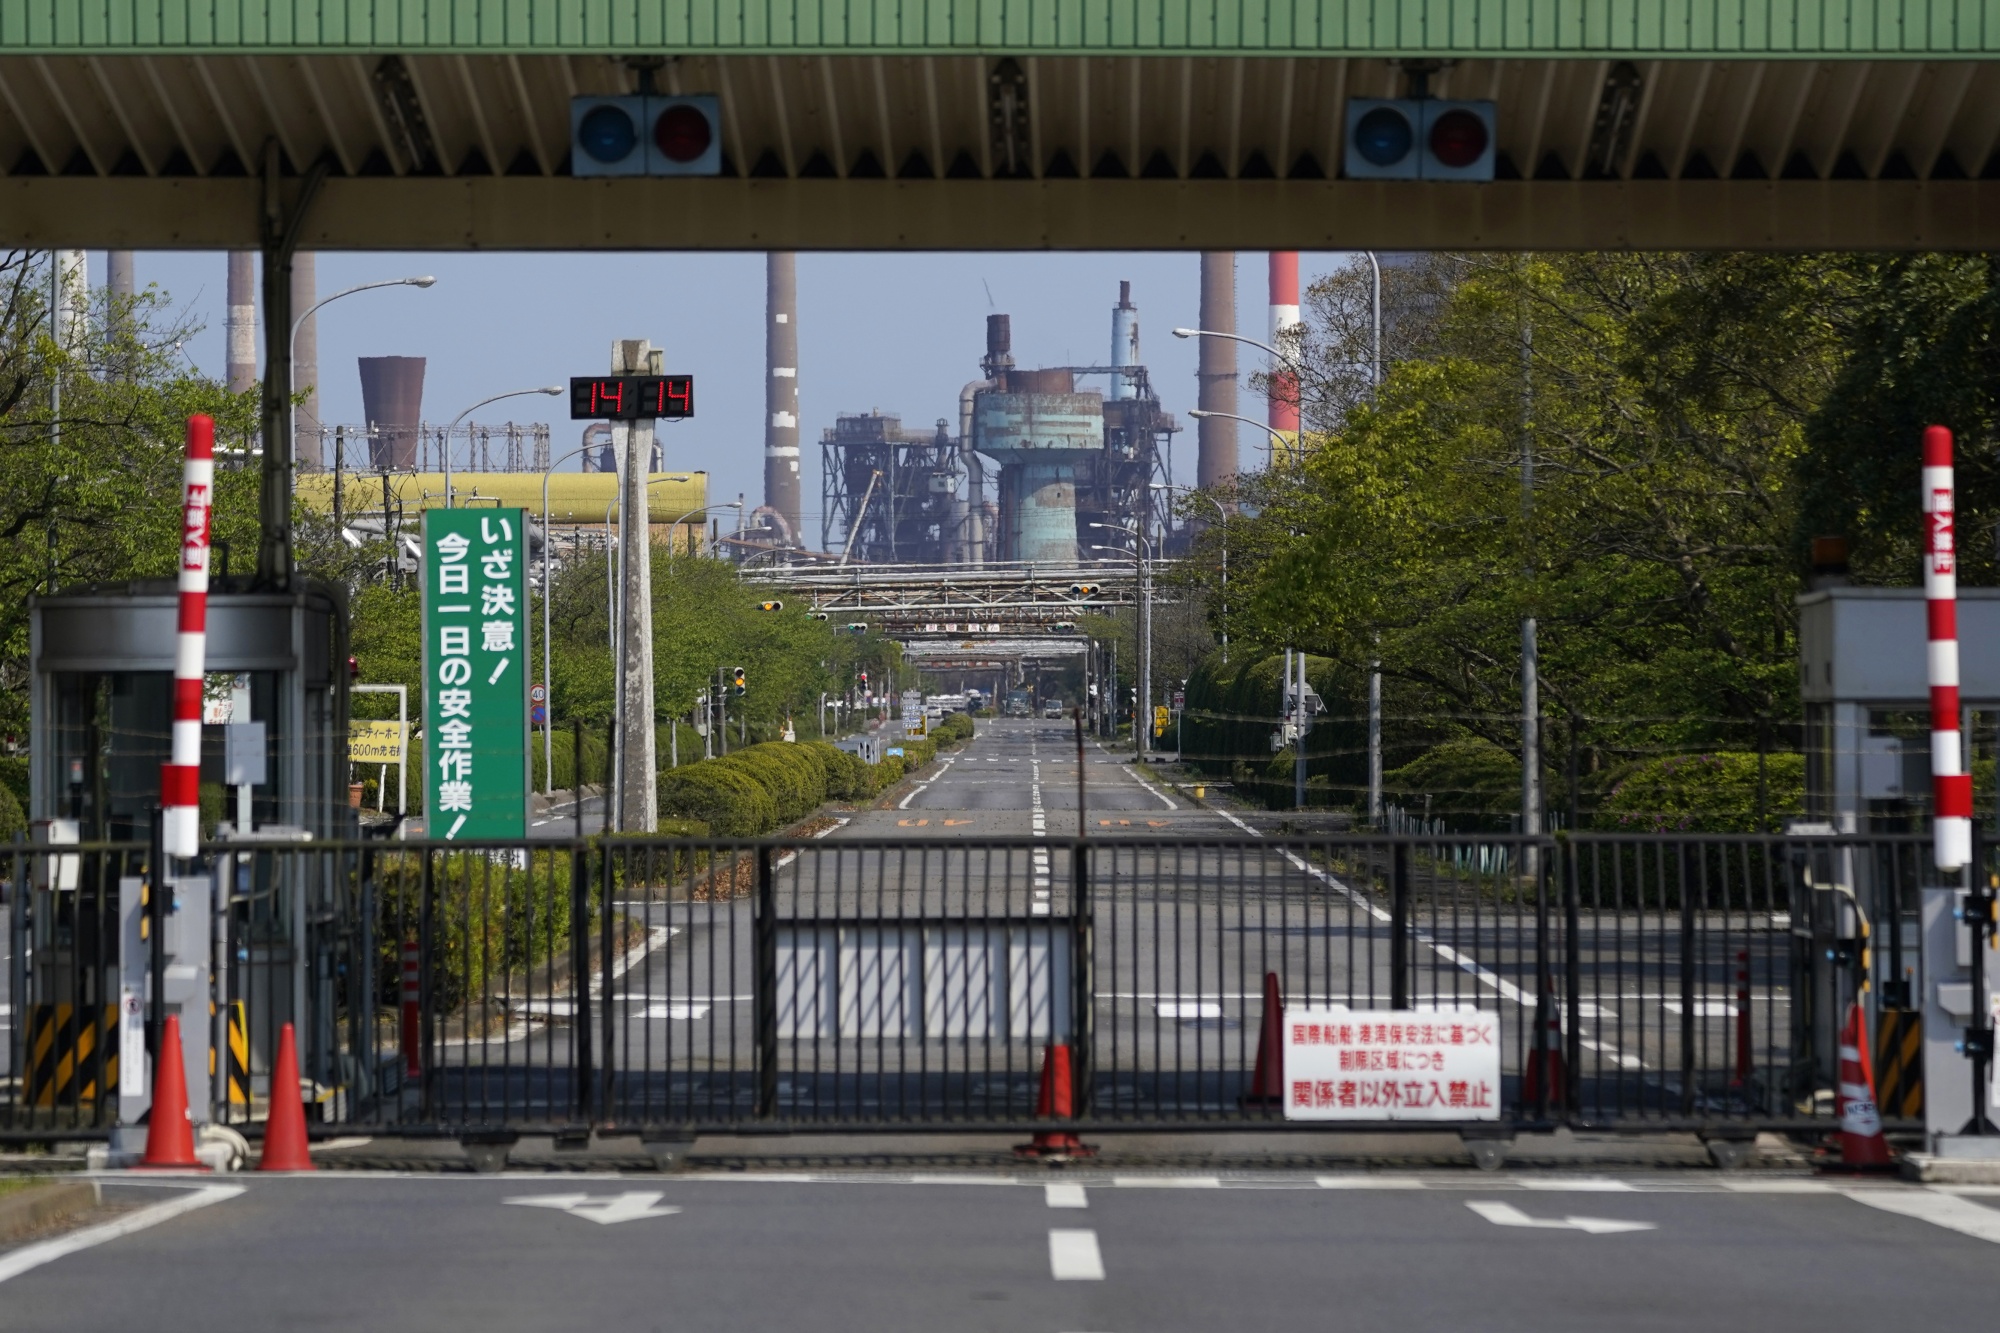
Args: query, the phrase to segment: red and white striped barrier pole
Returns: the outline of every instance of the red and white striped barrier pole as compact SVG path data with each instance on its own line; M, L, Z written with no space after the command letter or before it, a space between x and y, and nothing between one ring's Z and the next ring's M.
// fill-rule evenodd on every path
M187 858L197 854L199 838L199 778L213 483L213 419L203 414L188 417L183 492L183 515L178 580L179 595L170 761L162 766L163 851L167 856Z
M1947 427L1931 426L1923 435L1922 501L1925 518L1925 583L1928 635L1928 673L1932 711L1931 740L1934 805L1933 818L1935 864L1940 871L1956 872L1971 861L1972 780L1965 767L1960 724L1960 682L1956 607L1953 438Z

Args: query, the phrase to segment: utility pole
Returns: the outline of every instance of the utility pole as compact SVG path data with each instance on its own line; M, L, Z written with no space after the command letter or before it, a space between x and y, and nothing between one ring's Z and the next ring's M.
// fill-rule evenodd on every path
M1152 594L1150 561L1148 552L1150 503L1146 503L1137 516L1135 550L1137 557L1140 588L1139 627L1139 703L1134 722L1138 757L1144 759L1150 752L1153 698L1151 673L1152 663Z
M1307 698L1306 654L1302 649L1295 652L1287 651L1287 693L1290 697L1294 734L1294 771L1295 809L1305 809L1308 774L1308 763L1306 743L1310 720ZM1289 673L1296 662L1296 679L1291 678Z
M1522 834L1539 835L1543 830L1543 794L1539 706L1537 621L1531 614L1521 620ZM1534 490L1534 457L1531 415L1531 327L1524 322L1521 345L1521 471L1524 572L1531 582L1535 573L1532 531ZM1532 849L1524 859L1524 869L1532 876L1538 869Z
M1380 663L1378 659L1371 664L1368 701L1368 813L1371 827L1380 832L1384 815L1383 798L1382 705Z
M618 660L620 827L625 832L657 831L657 792L648 491L654 442L654 422L646 417L626 422L619 509L621 649ZM663 374L663 355L646 340L619 340L612 345L613 374Z

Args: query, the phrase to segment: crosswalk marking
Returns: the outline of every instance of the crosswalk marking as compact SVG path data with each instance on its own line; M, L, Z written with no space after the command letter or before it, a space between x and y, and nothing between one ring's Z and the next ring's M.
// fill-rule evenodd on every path
M1060 1281L1102 1281L1106 1276L1095 1230L1086 1229L1052 1229L1049 1233L1049 1253L1052 1279Z

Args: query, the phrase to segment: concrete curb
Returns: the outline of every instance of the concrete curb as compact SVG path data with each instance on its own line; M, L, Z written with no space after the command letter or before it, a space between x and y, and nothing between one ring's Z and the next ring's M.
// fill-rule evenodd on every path
M82 1214L97 1206L101 1200L101 1187L94 1181L67 1181L58 1183L39 1184L0 1196L0 1242L5 1242L38 1230L62 1218Z

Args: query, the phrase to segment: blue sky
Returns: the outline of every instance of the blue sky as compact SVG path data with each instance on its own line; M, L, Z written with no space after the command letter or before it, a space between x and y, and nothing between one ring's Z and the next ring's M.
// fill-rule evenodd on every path
M319 294L386 277L432 274L439 280L431 289L398 288L352 296L319 313L322 418L329 424L361 421L358 356L426 356L425 418L445 421L484 396L606 370L613 339L644 337L665 348L668 369L697 376L697 417L662 431L668 468L707 468L714 500L761 493L764 267L762 254L434 254L322 253L317 259ZM1195 402L1195 344L1169 336L1172 326L1196 323L1199 260L1194 253L803 254L798 261L802 465L806 535L817 545L820 505L818 440L837 414L878 409L921 427L955 415L958 389L977 375L988 311L1011 314L1016 363L1021 365L1102 364L1109 354L1110 318L1121 280L1130 280L1140 313L1142 353L1167 409L1182 417ZM160 252L136 257L138 284L156 284L206 327L184 347L194 366L220 378L224 361L225 256L211 252ZM575 445L582 423L569 423L563 401L536 397L498 404L479 413L481 421L549 420L558 452ZM1266 260L1260 251L1237 257L1239 330L1261 339L1266 325ZM1192 482L1195 461L1192 429L1175 438L1176 479ZM1339 265L1344 256L1302 255L1301 285ZM1247 469L1261 459L1263 442L1243 426L1239 453ZM1263 402L1245 389L1242 414L1260 418ZM103 255L91 255L93 283L103 281Z

